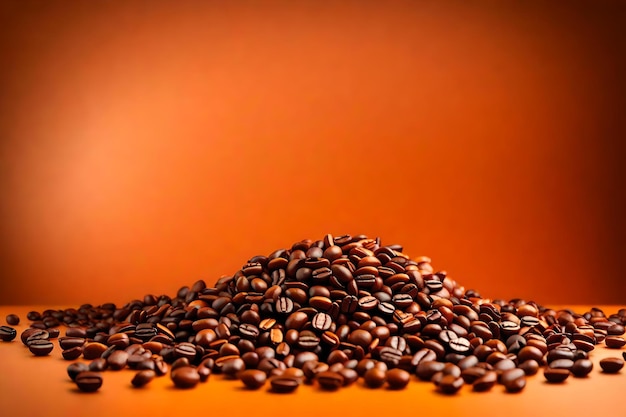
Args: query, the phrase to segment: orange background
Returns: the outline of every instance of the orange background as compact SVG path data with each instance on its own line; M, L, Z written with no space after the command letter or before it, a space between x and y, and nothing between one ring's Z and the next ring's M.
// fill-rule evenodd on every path
M14 1L0 4L0 266L0 304L42 304L122 302L148 294L171 293L201 277L212 283L222 274L233 274L249 258L305 238L320 239L325 233L381 236L384 243L402 243L410 256L425 255L467 288L477 288L485 297L521 297L543 303L624 303L623 259L625 254L624 182L625 2L304 2Z

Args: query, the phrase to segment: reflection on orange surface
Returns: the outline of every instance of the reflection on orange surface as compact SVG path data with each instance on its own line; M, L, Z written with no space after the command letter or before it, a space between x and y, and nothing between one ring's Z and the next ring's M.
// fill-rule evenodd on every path
M619 55L619 5L574 2L564 11L554 5L469 5L456 2L321 5L316 2L260 7L199 2L184 3L118 2L97 5L81 2L13 3L3 6L3 58L0 107L1 264L0 303L40 303L121 302L150 293L169 293L202 277L212 283L222 274L233 274L249 258L305 238L320 239L325 233L381 236L384 243L402 243L411 256L426 254L458 281L488 297L521 297L542 302L624 302L620 265L624 252L624 194L618 191L623 170L620 124L623 54Z

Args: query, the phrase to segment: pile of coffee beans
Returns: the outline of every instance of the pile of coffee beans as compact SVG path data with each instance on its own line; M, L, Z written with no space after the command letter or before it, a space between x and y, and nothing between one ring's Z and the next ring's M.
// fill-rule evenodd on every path
M404 389L414 377L432 382L441 394L454 394L467 384L475 392L487 392L499 383L510 393L524 390L527 376L536 374L541 368L548 383L561 383L569 377L587 377L594 367L588 355L600 342L615 350L625 347L626 308L609 315L596 307L580 315L570 310L556 311L519 298L507 302L482 298L478 292L464 289L443 270L435 271L428 257L409 258L398 244L383 246L378 238L371 239L363 235L326 236L320 240L304 240L265 256L254 256L234 275L221 277L213 288L201 280L179 290L175 296L149 294L120 306L109 304L28 313L31 326L21 334L21 340L36 357L51 354L56 337L64 358L71 361L83 358L91 363L73 362L66 371L81 391L96 392L103 384L102 372L131 369L136 371L128 385L139 388L167 374L176 387L187 390L207 381L211 374L223 374L226 378L239 379L248 390L266 386L274 393L294 392L302 383L315 384L321 389L333 391L358 382L372 388ZM625 363L619 356L601 360L602 373L619 373ZM11 326L0 326L0 340L13 341L17 333ZM6 318L7 324L19 324L19 318L12 314ZM59 326L66 326L65 336L59 337Z

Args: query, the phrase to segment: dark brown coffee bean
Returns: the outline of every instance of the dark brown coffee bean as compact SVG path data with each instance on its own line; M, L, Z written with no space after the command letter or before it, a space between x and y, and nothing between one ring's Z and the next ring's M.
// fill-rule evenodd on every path
M433 361L421 361L418 365L416 370L416 374L419 378L423 380L430 381L433 375L438 372L443 371L445 364L441 362Z
M574 363L575 362L569 359L558 359L549 363L549 367L551 368L560 369L565 369L569 370L573 367Z
M20 319L18 315L14 314L10 314L6 316L6 320L7 324L11 326L15 326L19 324L20 323Z
M604 373L612 374L617 373L622 369L624 365L624 361L622 359L614 357L606 358L600 361L600 366Z
M120 350L116 350L111 353L106 360L107 360L108 368L112 370L120 370L126 367L129 355L126 351Z
M390 389L401 389L405 388L408 384L410 380L410 375L407 371L397 368L393 369L387 371L386 376L387 383Z
M339 371L339 372L342 376L344 379L344 386L347 386L352 384L357 381L359 376L356 370L345 367L344 368Z
M233 379L237 378L237 374L245 369L245 364L243 360L237 356L224 362L223 363L221 369L222 373L228 378Z
M262 371L255 369L249 369L239 373L238 376L246 388L251 389L259 389L265 384L267 377L266 373Z
M28 347L31 352L36 356L44 356L49 355L52 351L54 347L53 343L48 340L40 339L29 342Z
M65 360L73 360L77 359L81 356L83 352L83 348L80 346L79 346L68 349L62 351L62 355Z
M96 372L101 372L105 371L108 367L108 364L106 359L102 358L97 358L92 361L88 366L89 367L89 371Z
M465 383L461 377L456 377L453 375L444 375L438 384L438 388L443 394L451 395L457 393Z
M84 363L80 362L76 362L69 365L68 364L67 371L68 375L72 381L75 381L77 375L83 372L89 371L90 370L88 365Z
M539 370L539 366L538 362L532 359L530 359L520 364L518 367L524 371L527 376L531 376L536 374Z
M174 384L177 388L186 389L192 388L196 386L200 380L200 376L195 368L191 366L181 366L171 371L170 377Z
M85 371L80 373L76 376L74 380L77 386L81 391L86 392L94 392L100 389L102 385L103 381L102 377L98 372Z
M585 377L590 373L593 368L593 362L588 359L580 359L575 361L573 365L570 370L573 375L580 378Z
M135 374L131 381L132 385L137 388L142 387L146 385L154 379L156 375L155 371L151 370L141 370Z
M623 337L617 336L607 336L604 341L607 347L613 349L620 349L626 345L626 341Z
M535 346L530 346L528 345L522 348L521 348L517 355L519 363L527 362L525 361L529 360L534 360L541 364L543 357L543 352Z
M525 373L522 369L518 368L514 368L504 371L503 371L499 374L498 378L498 382L503 385L507 386L507 383L519 378L525 377Z
M64 350L69 349L76 347L82 347L85 343L85 338L79 337L62 337L58 339L60 347Z
M481 376L475 379L472 384L472 389L478 392L482 392L490 390L495 384L497 380L497 373L494 371L485 371L484 375ZM475 368L469 368L472 369L477 369Z
M468 384L472 384L487 373L486 369L476 366L465 369L461 371L461 376L464 380L464 382Z
M38 340L49 340L49 333L47 330L41 329L35 329L34 331L30 333L28 337L26 339L26 343L27 347L31 342Z
M568 369L552 368L545 368L544 371L544 376L547 381L551 383L559 383L563 382L568 378L570 373Z
M509 380L503 383L507 392L512 393L516 393L521 391L525 388L526 384L526 378L523 376L518 378Z
M385 383L386 379L386 371L381 369L377 367L373 367L365 372L363 376L365 382L368 387L373 388L379 388Z
M337 372L327 371L325 372L321 372L317 374L315 378L319 384L320 387L325 390L336 390L341 387L344 383L344 379L342 375Z
M299 386L301 382L298 378L278 376L273 376L275 377L270 378L270 383L272 392L279 393L290 393L295 391Z
M17 330L9 326L0 326L0 340L7 342L14 340L17 335Z

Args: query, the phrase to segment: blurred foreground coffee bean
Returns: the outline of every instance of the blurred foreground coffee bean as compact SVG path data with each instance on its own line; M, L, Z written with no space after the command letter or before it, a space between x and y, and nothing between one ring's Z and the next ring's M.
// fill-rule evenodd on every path
M74 381L79 389L84 392L94 392L100 389L102 385L103 381L102 376L96 372L86 371L80 373L76 376Z
M20 323L20 319L18 315L14 314L10 314L6 316L6 320L7 324L11 326L15 326L19 324Z
M0 326L0 340L7 342L11 341L15 339L17 335L17 330L9 326Z

